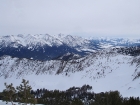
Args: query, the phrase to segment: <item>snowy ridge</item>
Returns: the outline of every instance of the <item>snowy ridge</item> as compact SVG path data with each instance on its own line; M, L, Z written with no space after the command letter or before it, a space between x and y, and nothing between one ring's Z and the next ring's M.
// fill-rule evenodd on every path
M100 51L95 54L91 54L85 57L75 60L66 61L60 60L43 61L31 60L25 59L13 58L9 56L4 56L0 58L0 80L2 83L6 81L9 82L13 80L14 81L18 81L22 79L23 78L29 79L29 81L31 81L33 87L36 88L41 88L45 87L51 89L59 89L61 90L66 89L72 86L81 86L84 84L88 84L93 86L93 90L96 92L108 91L113 90L118 90L125 96L139 96L138 92L137 92L140 86L139 81L138 73L140 72L140 67L139 63L140 59L140 55L135 57L126 55L119 54L114 50L103 50L105 51Z

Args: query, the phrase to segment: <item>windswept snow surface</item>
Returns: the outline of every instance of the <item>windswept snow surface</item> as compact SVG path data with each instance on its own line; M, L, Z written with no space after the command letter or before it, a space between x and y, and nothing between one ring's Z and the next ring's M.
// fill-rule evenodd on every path
M20 59L16 58L12 58L8 56L1 58L0 61L1 67L0 65L1 75L0 79L1 85L0 90L1 92L4 88L4 82L9 83L13 83L15 87L16 86L20 84L22 79L23 78L27 80L29 80L30 84L33 88L33 89L44 88L52 90L57 89L61 90L65 90L73 86L81 86L85 84L88 84L92 86L95 93L103 92L112 90L113 91L118 90L124 97L135 96L140 96L139 89L140 91L140 85L139 78L138 78L134 80L134 75L136 71L139 72L140 70L137 66L138 65L135 61L132 65L133 58L135 57L118 54L117 53L111 54L107 53L107 51L105 55L103 51L98 54L92 54L83 58L76 60L72 60L67 62L57 61L46 61L41 63L41 61L36 61L24 59L17 61ZM3 74L7 74L10 73L12 74L6 76L9 78L4 78ZM60 68L64 70L59 73L60 74L56 74L60 69ZM21 76L19 78L18 76L21 72Z

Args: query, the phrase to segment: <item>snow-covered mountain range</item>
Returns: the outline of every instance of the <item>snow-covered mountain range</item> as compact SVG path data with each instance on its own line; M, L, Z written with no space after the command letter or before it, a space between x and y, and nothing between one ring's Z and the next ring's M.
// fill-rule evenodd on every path
M56 59L68 53L71 53L76 54L80 56L84 56L97 51L100 50L107 48L114 47L120 48L121 47L132 47L136 46L140 47L140 39L136 39L132 40L133 39L114 38L94 38L86 39L81 37L68 35L58 34L60 35L54 35L52 36L48 34L37 34L33 35L29 34L25 35L19 34L18 35L14 35L0 36L0 56L7 55L9 55L13 57L24 58L38 60L47 60Z
M23 35L19 34L20 35L9 35L0 37L0 81L3 85L4 82L10 83L14 83L14 85L19 85L22 78L29 80L34 89L40 88L55 89L65 90L73 86L81 86L84 84L88 84L92 86L94 92L101 92L113 90L119 90L123 96L139 96L140 94L138 93L140 86L139 78L140 76L140 40L136 39L132 40L133 39L113 38L93 38L87 39L80 37L68 35L63 35L61 34L53 36L46 34L27 35ZM0 89L1 92L4 87L4 84Z

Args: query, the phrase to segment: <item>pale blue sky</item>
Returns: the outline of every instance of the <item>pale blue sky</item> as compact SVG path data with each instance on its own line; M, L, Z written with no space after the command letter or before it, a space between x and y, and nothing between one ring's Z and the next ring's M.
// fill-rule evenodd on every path
M0 35L15 34L29 34L27 33L34 34L38 34L42 33L43 34L47 33L53 35L61 33L65 34L80 35L85 36L89 35L98 36L117 36L115 35L122 36L132 36L137 37L135 36L140 36L140 0L0 0Z

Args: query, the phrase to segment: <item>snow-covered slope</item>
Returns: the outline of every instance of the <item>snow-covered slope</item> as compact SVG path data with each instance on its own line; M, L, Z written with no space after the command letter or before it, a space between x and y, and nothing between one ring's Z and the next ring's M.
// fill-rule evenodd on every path
M89 44L90 42L90 41L81 37L77 36L67 35L59 34L54 37L56 37L61 41L66 44L72 47L83 46L83 47L87 45L85 44Z
M67 89L72 86L81 86L84 84L88 84L93 86L93 91L98 92L108 91L113 90L119 90L123 96L138 96L140 95L138 92L140 85L139 78L140 66L139 64L140 60L140 56L134 56L136 57L120 54L115 51L117 50L103 50L79 59L66 61L61 60L41 61L25 59L13 58L9 56L4 56L0 58L0 81L3 85L4 82L12 83L11 82L15 84L13 85L17 85L20 83L22 78L29 80L33 87L33 89L41 88L54 89L58 89L63 90ZM0 91L5 87L1 86Z
M71 47L73 47L77 49L79 51L85 51L86 48L86 51L94 52L94 51L90 46L90 40L88 40L84 38L77 36L67 35L59 34L54 37L56 37L61 41L67 45Z

